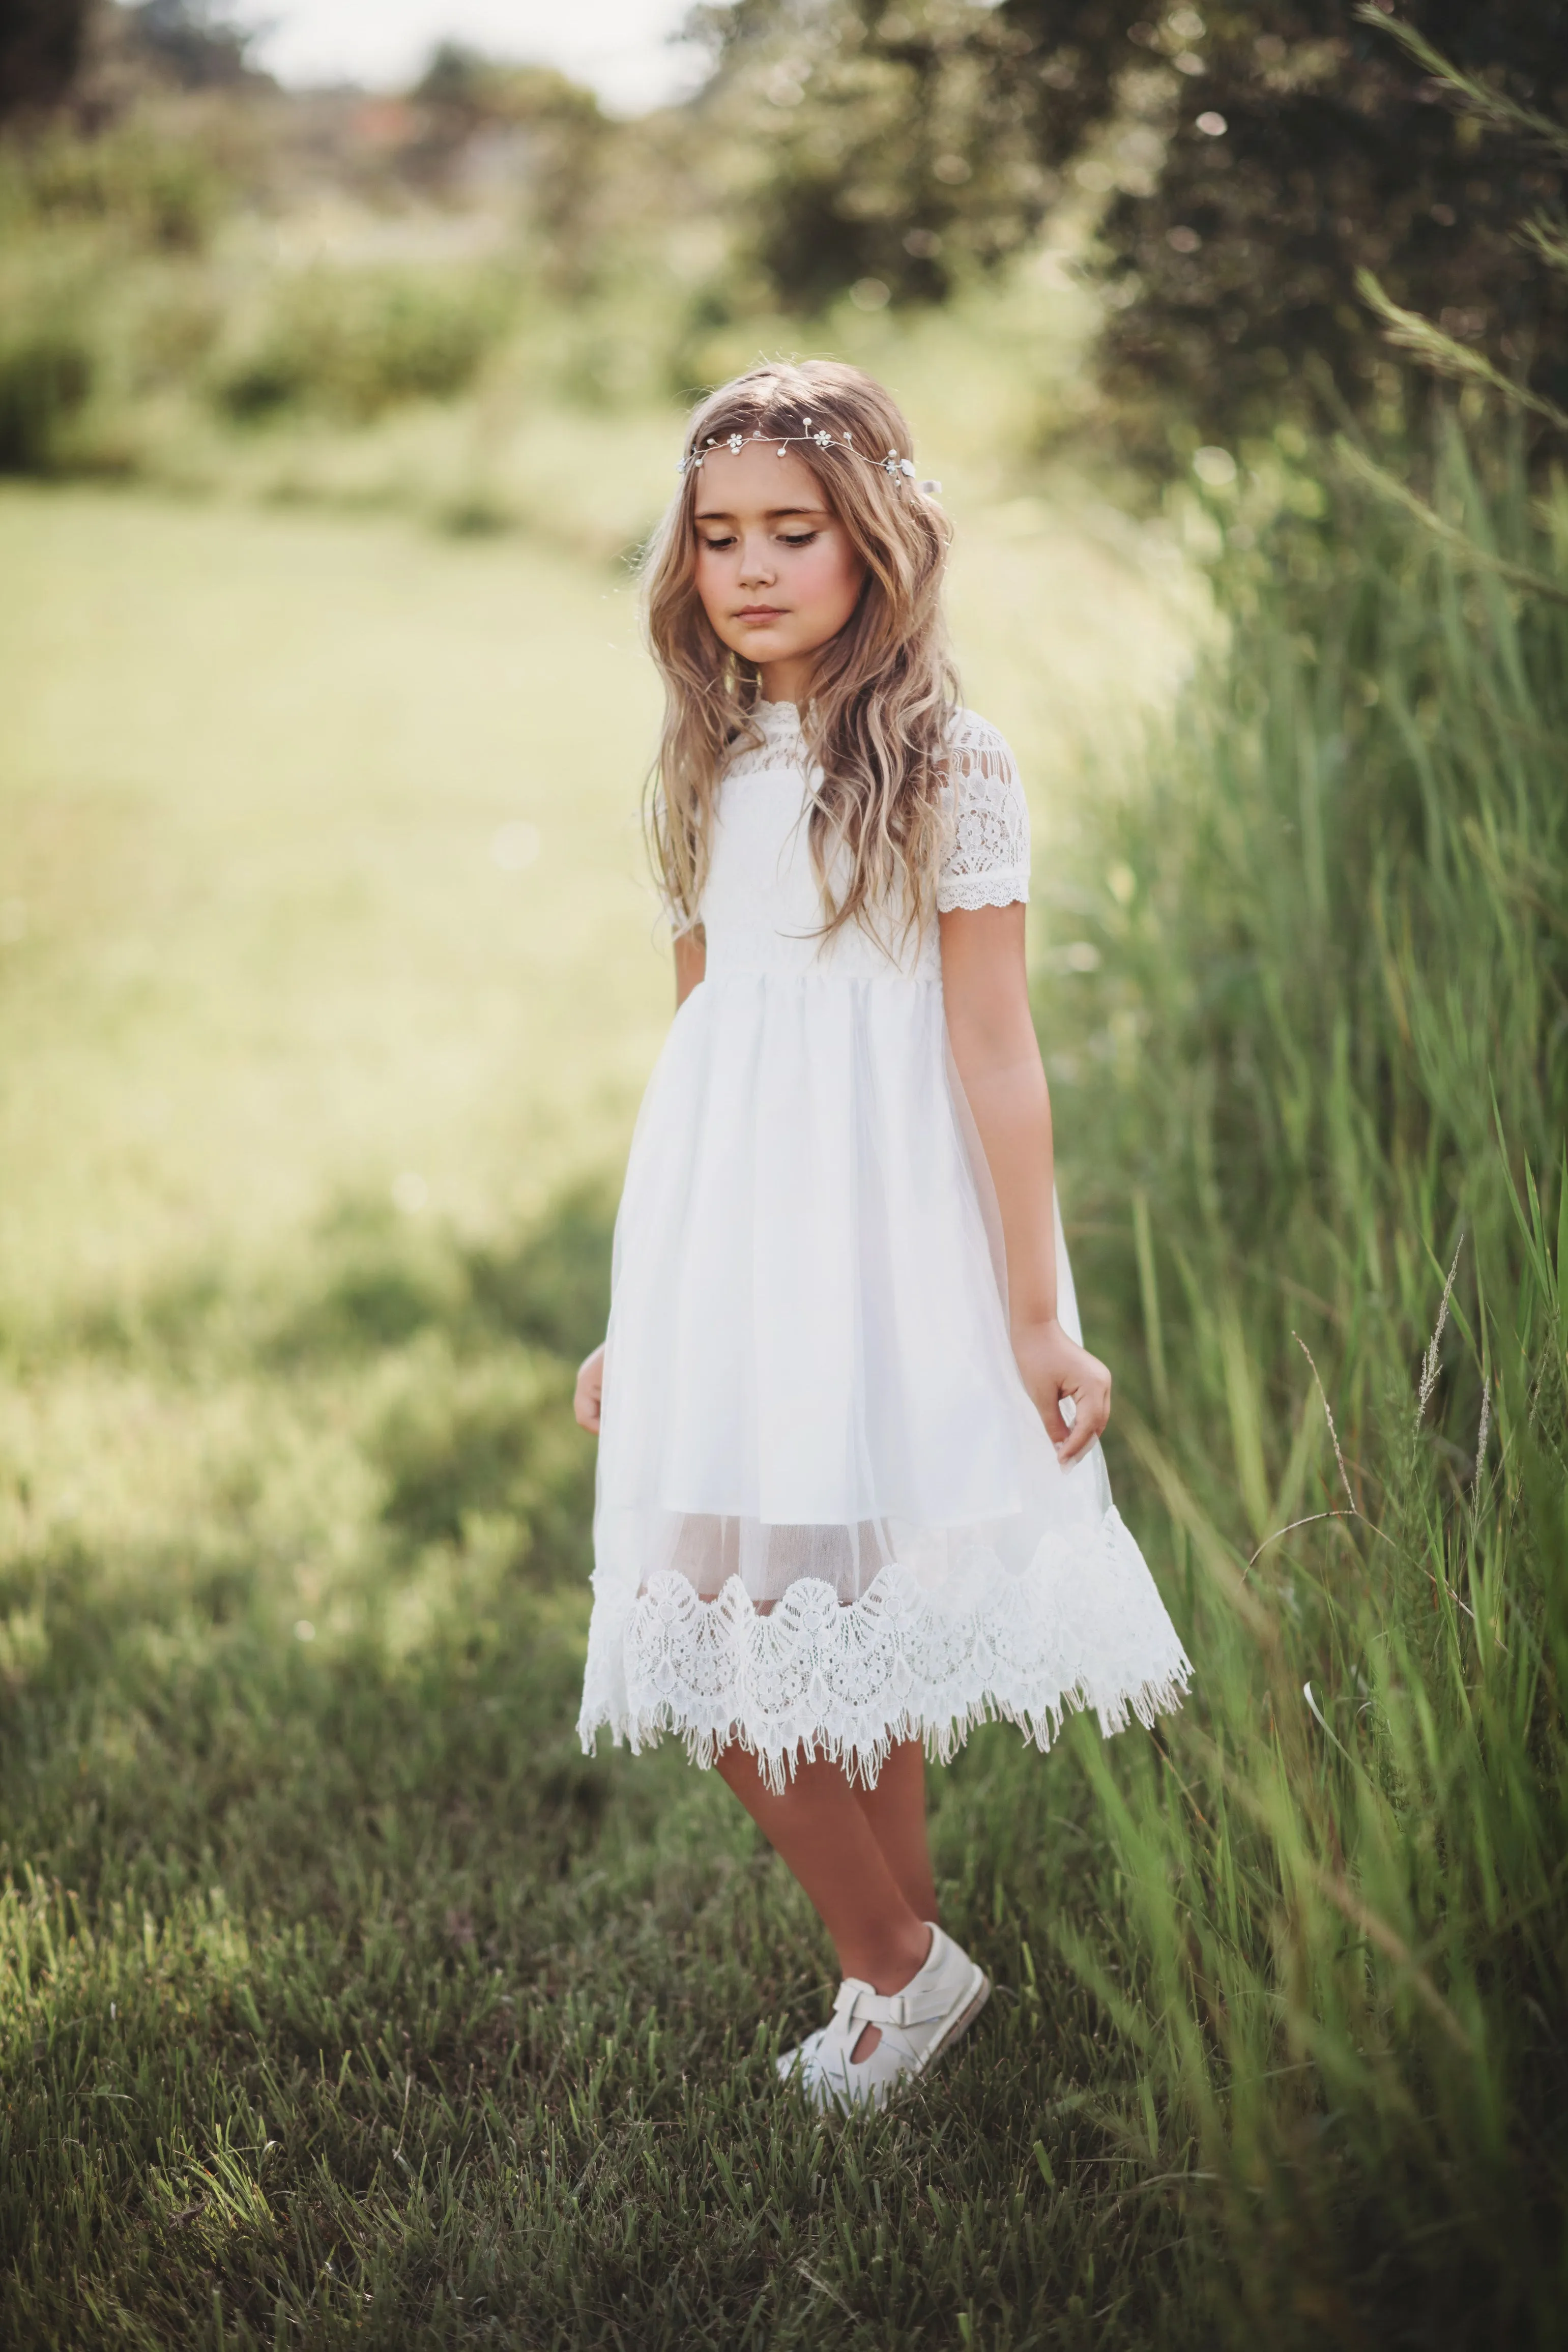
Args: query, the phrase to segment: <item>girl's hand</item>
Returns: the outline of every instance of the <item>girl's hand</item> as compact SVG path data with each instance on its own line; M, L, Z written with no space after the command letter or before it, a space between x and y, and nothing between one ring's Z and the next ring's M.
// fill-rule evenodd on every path
M1107 1425L1110 1406L1111 1377L1108 1368L1071 1339L1058 1320L1052 1319L1013 1332L1014 1351L1026 1390L1042 1420L1064 1468L1080 1457ZM1071 1397L1076 1411L1070 1427L1061 1411L1061 1400Z
M574 1402L574 1416L580 1427L591 1433L599 1434L601 1422L605 1347L602 1342L581 1365L576 1381Z

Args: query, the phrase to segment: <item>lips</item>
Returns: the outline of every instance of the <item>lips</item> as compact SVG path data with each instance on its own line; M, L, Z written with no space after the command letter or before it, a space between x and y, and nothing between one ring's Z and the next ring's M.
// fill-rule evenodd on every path
M753 605L740 608L735 615L736 620L744 620L761 621L775 619L783 616L783 609L763 605Z

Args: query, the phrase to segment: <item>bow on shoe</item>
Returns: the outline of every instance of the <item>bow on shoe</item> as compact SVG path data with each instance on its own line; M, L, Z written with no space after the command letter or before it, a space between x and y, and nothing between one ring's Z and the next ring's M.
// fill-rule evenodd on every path
M847 1977L841 1983L834 2003L834 2019L847 2036L852 2027L872 2025L902 2029L933 2021L942 2015L949 2002L942 1988L928 1983L921 1989L920 1977L893 1995L879 1995L868 1982Z

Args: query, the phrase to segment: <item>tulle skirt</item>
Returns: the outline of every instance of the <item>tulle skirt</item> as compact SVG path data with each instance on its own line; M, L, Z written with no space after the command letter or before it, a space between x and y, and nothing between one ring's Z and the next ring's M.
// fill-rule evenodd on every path
M1000 1244L986 1170L949 1056L939 982L798 971L732 971L703 982L679 1013L640 1113L617 1222L595 1526L594 1602L580 1731L587 1748L603 1727L635 1750L669 1731L703 1764L731 1739L754 1752L776 1786L802 1754L827 1755L873 1782L891 1743L912 1737L946 1757L978 1720L1005 1717L1046 1746L1068 1707L1093 1707L1107 1732L1179 1703L1190 1668L1138 1549L1114 1508L1099 1445L1065 1472L1021 1383L1009 1345ZM1059 1312L1077 1334L1076 1305L1058 1219Z

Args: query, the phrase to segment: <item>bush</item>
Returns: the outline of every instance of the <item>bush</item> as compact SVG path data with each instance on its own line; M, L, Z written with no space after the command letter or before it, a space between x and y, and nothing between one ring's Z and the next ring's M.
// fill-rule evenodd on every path
M58 126L8 144L0 153L0 208L15 230L90 226L107 231L121 247L186 255L203 250L234 192L230 181L205 142L132 117L93 137Z
M35 474L51 471L60 459L67 433L84 407L94 384L94 352L79 331L64 321L37 320L10 332L0 331L0 474Z
M266 313L255 331L219 364L212 387L219 408L237 421L257 421L290 407L313 407L355 419L366 419L402 401L449 397L468 384L508 320L500 283L487 276L448 282L414 272L317 271L285 280L270 294Z

